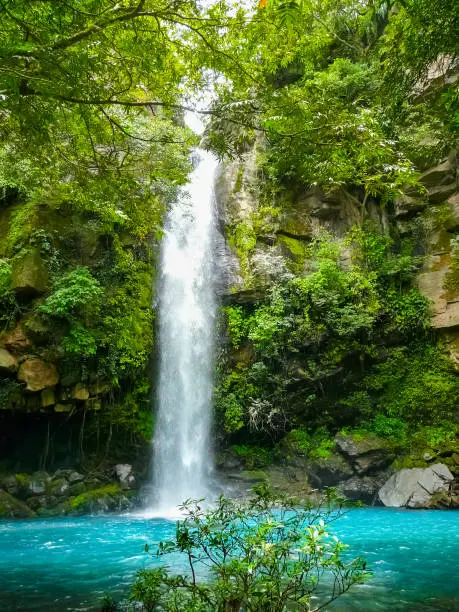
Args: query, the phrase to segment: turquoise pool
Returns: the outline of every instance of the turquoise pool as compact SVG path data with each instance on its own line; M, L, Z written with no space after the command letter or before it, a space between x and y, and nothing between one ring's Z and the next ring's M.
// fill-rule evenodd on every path
M161 519L148 519L127 515L31 520L0 521L0 610L52 611L77 610L97 610L104 593L120 599L125 595L137 569L152 567L158 561L154 556L145 552L145 543L152 544L170 536L175 523ZM459 611L459 511L414 511L382 509L354 509L334 524L333 531L349 545L352 554L365 556L375 576L369 583L358 587L331 606L331 610L349 612L356 610L405 611Z

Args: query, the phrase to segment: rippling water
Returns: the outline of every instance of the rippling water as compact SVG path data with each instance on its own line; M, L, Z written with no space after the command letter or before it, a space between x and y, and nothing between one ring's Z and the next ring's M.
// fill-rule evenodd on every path
M96 610L105 593L120 599L125 595L137 569L152 567L157 561L154 556L145 552L145 544L153 545L173 533L175 523L159 519L147 519L130 516L107 516L37 520L0 521L0 610L54 611L75 610ZM375 575L368 584L357 587L328 609L336 611L349 612L356 610L427 611L459 611L459 511L410 511L387 509L356 509L335 523L333 531L349 544L352 555L364 555ZM178 569L181 563L175 559L174 564Z

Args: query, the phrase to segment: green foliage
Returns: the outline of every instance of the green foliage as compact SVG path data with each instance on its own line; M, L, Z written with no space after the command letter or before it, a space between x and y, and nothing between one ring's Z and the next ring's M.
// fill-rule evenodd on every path
M96 354L97 350L98 339L93 331L88 330L84 325L78 322L74 322L71 326L67 334L62 341L62 346L67 353L79 355L87 357Z
M222 412L224 420L224 431L229 434L234 433L243 427L245 423L244 418L245 415L244 410L241 404L234 393L229 393L221 398L219 402L218 409Z
M116 427L134 436L137 440L141 440L145 442L150 442L152 438L154 425L151 407L150 382L142 379L136 381L134 388L126 391L120 399L109 408L103 418Z
M445 430L454 436L457 428L453 424L456 407L456 397L459 390L459 381L442 349L427 343L415 343L407 347L397 347L385 351L384 360L374 365L357 385L360 389L341 400L341 404L350 408L354 418L358 415L364 429L402 443L409 447L424 439L424 446L432 446L428 441L429 436L435 436L435 430L442 440L446 440Z
M272 449L251 444L249 445L234 445L230 448L234 454L241 459L248 470L252 470L266 467L273 462L274 454Z
M157 555L166 557L170 554L181 555L189 564L191 573L175 575L169 572L166 567L140 572L131 592L131 599L142 604L144 610L184 610L204 612L231 610L265 610L269 612L281 612L295 608L316 610L370 577L365 561L359 558L351 559L346 553L346 546L330 533L328 525L344 512L327 499L322 506L301 505L296 499L274 499L261 490L258 496L243 506L221 497L215 507L207 510L203 509L200 502L188 501L183 504L184 519L178 522L174 539L159 544ZM205 569L204 580L200 577Z
M114 270L114 275L115 286L108 293L103 315L100 325L103 336L101 343L105 353L103 360L103 365L109 376L116 380L120 377L140 372L147 364L151 353L153 342L153 321L154 313L151 306L152 300L152 270L150 266L142 262L135 261L132 256L120 261Z
M9 261L4 259L0 259L0 324L5 325L5 326L13 320L18 309L14 294L11 289L11 279L12 267Z
M297 450L311 456L326 456L331 444L327 430L333 433L344 423L353 424L359 419L364 421L364 427L380 435L401 439L417 424L439 419L441 411L451 419L457 388L454 375L448 371L447 362L428 337L429 311L428 302L412 284L419 262L410 253L408 244L404 245L401 254L396 253L390 236L360 227L353 229L341 243L324 233L308 246L307 274L274 284L263 302L255 307L233 307L231 329L239 354L250 347L252 354L250 362L223 371L217 394L217 412L223 414L224 430L229 434L247 428L279 437L284 430L294 428L292 434ZM351 247L352 265L345 268L340 265L340 254L346 246ZM343 371L341 387L324 389L328 379ZM382 348L388 343L393 344L395 338L401 346L388 350ZM294 389L303 387L305 391L297 395Z
M87 267L77 267L70 272L59 278L55 281L53 293L47 297L45 302L40 308L41 311L49 315L72 320L79 316L90 315L97 312L101 305L102 291L100 284L91 274Z
M247 336L249 322L244 315L243 307L239 306L226 306L223 310L226 317L228 334L231 339L232 345L234 349L238 349L243 338Z
M285 439L289 446L291 446L296 453L303 455L309 458L323 458L327 457L334 446L334 442L327 431L323 428L319 428L311 432L304 429L292 429L287 435Z
M21 385L16 381L9 378L0 379L0 407L6 409L11 407L11 403L14 399L16 394L21 390Z

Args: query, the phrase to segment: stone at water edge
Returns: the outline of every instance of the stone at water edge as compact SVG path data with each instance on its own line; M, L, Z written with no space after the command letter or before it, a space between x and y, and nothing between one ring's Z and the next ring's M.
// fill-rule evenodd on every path
M0 489L0 518L30 518L36 515L26 504L12 496L7 491Z
M115 472L118 479L120 483L123 487L131 488L135 486L135 478L132 472L132 466L129 464L116 464L115 467Z
M394 507L425 508L429 507L433 494L447 492L450 484L454 478L447 466L441 463L425 468L402 469L391 476L378 492L379 498L385 506Z

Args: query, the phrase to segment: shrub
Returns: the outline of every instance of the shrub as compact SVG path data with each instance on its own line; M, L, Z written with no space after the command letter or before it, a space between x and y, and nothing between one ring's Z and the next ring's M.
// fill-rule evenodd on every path
M278 612L293 609L318 610L369 577L365 561L360 558L350 558L345 552L347 547L335 536L331 535L328 525L343 513L326 499L322 507L313 508L309 505L299 505L298 500L284 498L280 500L267 496L265 491L259 491L259 495L245 506L221 497L213 509L204 510L199 502L188 501L183 504L184 519L177 523L175 536L172 540L159 543L158 556L182 555L191 568L188 574L173 575L164 567L148 571L140 571L131 592L131 599L142 604L144 610L180 610L210 612L230 610L236 612L243 610Z
M54 291L40 308L41 311L49 315L70 320L83 313L87 314L96 312L99 309L103 292L98 281L94 278L86 267L78 267L56 280Z

